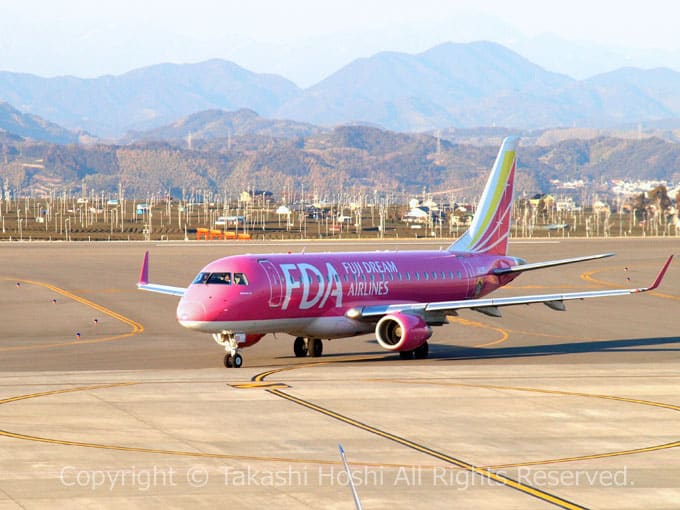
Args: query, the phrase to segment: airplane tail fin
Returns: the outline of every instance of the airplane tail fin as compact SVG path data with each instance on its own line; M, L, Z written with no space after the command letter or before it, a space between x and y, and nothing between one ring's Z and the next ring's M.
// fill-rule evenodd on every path
M511 136L504 139L481 197L476 213L468 230L447 249L451 251L486 253L498 255L506 255L510 225L515 171L516 165L516 150L519 140L518 136Z

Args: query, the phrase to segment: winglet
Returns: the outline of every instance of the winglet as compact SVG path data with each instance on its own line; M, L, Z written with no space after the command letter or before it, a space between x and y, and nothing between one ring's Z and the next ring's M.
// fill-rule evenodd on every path
M644 290L647 291L656 289L660 284L663 279L668 268L673 258L671 254L659 272L655 280L652 285Z
M138 286L143 285L147 285L149 282L149 267L148 269L149 252L146 250L143 260L138 283Z

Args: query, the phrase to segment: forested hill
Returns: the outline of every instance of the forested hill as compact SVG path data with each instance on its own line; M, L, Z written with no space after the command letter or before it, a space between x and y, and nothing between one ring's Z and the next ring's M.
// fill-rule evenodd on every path
M0 102L0 133L9 138L15 137L30 138L55 143L76 143L79 139L79 135L35 115L26 114L21 112L6 102Z
M185 142L142 142L129 145L61 145L24 141L14 138L0 138L0 178L6 179L11 188L45 193L49 189L77 189L84 185L90 190L115 191L121 183L128 195L143 197L150 193L172 193L178 196L184 190L239 191L250 188L271 190L277 193L302 186L321 195L344 192L401 191L412 194L428 191L450 191L460 199L476 197L485 181L498 149L498 139L484 145L458 144L423 134L402 134L365 126L342 126L333 130L285 139L259 135L245 135L193 141L191 150ZM601 137L588 140L567 140L549 146L519 145L518 192L548 191L550 179L592 179L597 182L612 178L680 180L680 145L655 138L634 140Z

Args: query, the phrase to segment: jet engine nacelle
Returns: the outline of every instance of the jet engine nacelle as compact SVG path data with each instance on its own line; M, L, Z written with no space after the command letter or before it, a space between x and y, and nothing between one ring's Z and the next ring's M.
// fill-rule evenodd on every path
M415 349L422 345L432 334L432 330L421 316L398 312L393 314L387 315L380 319L376 326L376 337L379 344L384 348L391 351L406 351Z

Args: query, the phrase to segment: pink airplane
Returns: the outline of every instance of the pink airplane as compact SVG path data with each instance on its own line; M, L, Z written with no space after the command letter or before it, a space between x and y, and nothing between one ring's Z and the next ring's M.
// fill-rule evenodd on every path
M483 297L515 279L521 272L608 257L611 253L532 263L507 255L518 137L508 137L503 141L469 230L444 251L396 251L238 255L218 259L205 266L187 288L148 283L148 251L144 257L138 289L180 296L176 315L180 324L189 329L212 334L214 340L226 350L225 367L241 367L244 361L239 349L255 344L267 333L283 332L295 336L294 351L296 356L321 357L323 346L321 339L341 338L374 332L381 347L399 353L402 359L427 358L431 327L447 324L447 315L456 315L459 309L469 309L500 318L500 307L540 302L555 310L565 310L564 301L639 293L654 289L659 285L672 259L671 254L650 287L495 298Z

